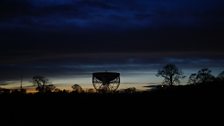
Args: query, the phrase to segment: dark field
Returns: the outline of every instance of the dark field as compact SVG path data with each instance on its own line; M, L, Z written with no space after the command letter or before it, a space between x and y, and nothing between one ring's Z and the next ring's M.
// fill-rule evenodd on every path
M160 87L150 92L120 93L110 93L106 94L90 93L77 94L75 93L68 93L22 94L18 93L12 94L1 94L0 98L1 100L1 121L7 124L17 124L28 125L33 123L38 125L42 125L46 124L53 125L57 124L62 125L66 125L70 124L75 125L79 124L84 125L88 124L92 125L96 124L103 125L109 125L113 124L116 125L120 123L125 124L134 124L139 125L154 123L165 123L161 120L168 120L168 123L177 123L176 120L190 122L196 121L199 122L210 122L213 117L218 120L212 122L217 124L220 117L219 114L223 114L223 91L224 87L223 83L210 83L210 84L182 86L164 87Z

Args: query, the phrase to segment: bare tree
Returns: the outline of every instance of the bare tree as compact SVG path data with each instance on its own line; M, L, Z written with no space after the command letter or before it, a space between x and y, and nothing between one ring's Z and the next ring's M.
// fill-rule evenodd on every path
M160 69L156 75L158 77L160 76L164 78L164 79L163 83L166 84L170 85L171 86L175 84L179 84L180 83L180 79L184 78L182 71L178 69L178 67L174 64L169 64L165 65L161 70Z
M224 80L224 71L223 71L216 77L219 79Z
M215 78L211 73L211 70L207 69L209 68L204 68L200 70L199 70L197 74L197 77L196 78L198 83L205 83L213 81Z
M37 87L36 89L40 92L52 92L56 87L52 84L48 84L49 82L47 78L43 76L34 76L33 79L33 84L38 86Z
M189 77L188 84L196 84L197 82L197 74L195 73L191 74Z
M55 85L51 84L47 85L45 85L45 92L52 92L56 89Z

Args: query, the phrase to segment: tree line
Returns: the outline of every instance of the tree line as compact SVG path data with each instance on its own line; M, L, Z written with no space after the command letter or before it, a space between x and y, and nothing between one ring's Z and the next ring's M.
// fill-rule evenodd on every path
M172 86L179 85L182 79L186 78L186 77L182 71L174 64L168 64L166 65L160 69L158 71L156 75L158 77L162 77L163 79L162 86L164 86L164 85L172 87ZM189 85L196 85L210 83L216 82L221 83L219 82L223 83L224 81L224 71L223 71L216 77L210 73L212 72L210 69L206 68L202 68L202 69L195 73L192 73L189 77L187 83ZM38 76L33 76L32 81L32 83L36 86L36 90L40 93L49 93L53 92L58 93L63 91L61 90L54 85L50 83L50 82L47 78L43 76L37 75ZM74 93L83 93L85 92L80 85L76 84L75 84L71 86L73 94ZM136 89L134 88L128 88L125 90L123 90L127 93L131 93L136 92ZM0 94L3 92L10 92L10 90L0 88ZM90 89L86 92L91 93L95 92L94 91L93 89ZM25 89L21 89L18 91L22 92L26 92Z
M179 84L180 84L180 80L185 78L184 73L174 64L167 64L161 69L157 71L159 72L155 75L158 77L160 77L164 78L163 83L164 84L171 86L173 86ZM224 81L224 71L223 71L216 77L210 73L213 72L210 69L206 68L202 68L202 69L197 72L198 73L193 73L189 76L187 84L201 84L210 83L216 81Z

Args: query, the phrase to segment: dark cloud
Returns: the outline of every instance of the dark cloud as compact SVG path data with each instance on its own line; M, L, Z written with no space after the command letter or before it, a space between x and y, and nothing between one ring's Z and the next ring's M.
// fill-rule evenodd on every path
M87 29L91 28L92 29L99 30L100 27L101 31L107 27L110 29L117 27L115 30L125 29L129 28L156 27L163 27L167 25L171 26L175 25L186 26L194 26L207 25L218 20L223 22L222 14L223 10L222 6L223 2L219 0L211 1L213 0L199 1L195 1L191 0L185 1L172 1L158 0L160 1L153 0L149 1L141 0L139 1L135 0L127 1L93 0L77 0L73 1L69 0L58 1L54 1L46 2L48 1L24 0L19 1L13 0L8 1L4 0L1 3L1 15L8 23L4 24L7 25L14 24L28 26L32 28L37 28L33 25L44 28L47 26L57 27L57 30L64 30L63 27L69 26L74 28L79 27Z
M92 72L99 71L106 71L104 70L113 71L117 71L125 74L142 73L150 71L156 71L164 65L164 64L171 63L177 64L181 69L198 69L206 67L213 68L220 68L218 69L224 68L224 64L223 55L217 54L206 54L194 53L190 54L162 53L147 54L145 53L120 53L116 54L112 53L105 54L93 53L88 54L72 54L58 55L52 56L52 55L37 57L32 59L32 56L25 58L22 60L17 60L5 63L0 63L0 70L1 68L0 75L1 75L0 79L17 79L17 81L22 74L26 78L31 78L35 75L43 75L49 77L55 77L62 76L64 77L86 75L91 75Z
M221 67L223 66L223 40L224 20L223 15L224 11L223 7L224 3L223 0L181 0L124 0L120 1L116 0L18 0L0 0L0 40L1 44L0 57L0 74L5 78L16 76L22 71L26 71L25 74L29 75L37 73L51 75L58 75L58 73L69 74L74 74L106 69L113 70L144 70L146 66L147 70L154 69L158 67L153 65L159 65L170 62L181 64L186 67L190 64L201 67L192 61L197 60L202 67L205 59L207 66L215 65Z

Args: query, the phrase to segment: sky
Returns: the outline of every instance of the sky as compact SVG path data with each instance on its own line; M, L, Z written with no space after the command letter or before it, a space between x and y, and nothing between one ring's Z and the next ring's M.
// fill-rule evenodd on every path
M158 69L168 63L174 63L187 75L198 71L199 69L207 67L211 69L215 75L224 70L223 31L224 33L224 1L222 0L122 0L18 0L0 0L0 40L1 44L0 57L0 83L4 85L17 82L22 75L28 83L34 75L43 75L49 78L53 83L64 84L91 84L91 73L99 71L113 71L121 73L121 82L124 84L152 84L161 82L161 78L157 78L155 75Z

